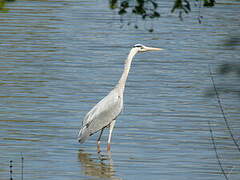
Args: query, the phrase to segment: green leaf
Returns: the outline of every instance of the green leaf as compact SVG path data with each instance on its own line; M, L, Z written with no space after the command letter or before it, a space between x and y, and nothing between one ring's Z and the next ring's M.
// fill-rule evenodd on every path
M119 15L123 15L124 14L128 12L124 9L120 9L118 13Z
M204 0L204 2L203 6L206 7L213 7L215 4L215 0Z
M111 9L116 9L117 8L117 4L118 0L109 0L109 5Z

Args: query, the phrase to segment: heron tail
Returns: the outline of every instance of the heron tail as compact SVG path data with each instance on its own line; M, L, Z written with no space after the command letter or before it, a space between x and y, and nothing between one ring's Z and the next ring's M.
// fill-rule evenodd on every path
M78 139L79 143L84 143L86 141L90 134L87 127L85 126L81 128L78 135Z

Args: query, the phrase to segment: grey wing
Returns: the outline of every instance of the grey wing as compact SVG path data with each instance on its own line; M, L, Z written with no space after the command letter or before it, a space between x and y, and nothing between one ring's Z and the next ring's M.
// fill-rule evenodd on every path
M105 127L111 123L120 113L122 109L123 104L122 100L122 96L120 96L117 90L118 89L113 89L110 93L92 108L86 115L84 119L82 124L82 128L80 130L78 137L79 142L82 143L86 140L89 136Z

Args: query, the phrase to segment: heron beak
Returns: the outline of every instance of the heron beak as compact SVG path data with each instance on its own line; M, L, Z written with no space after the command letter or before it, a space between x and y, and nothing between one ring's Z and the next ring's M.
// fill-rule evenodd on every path
M149 47L145 47L146 51L158 51L163 50L165 49L159 48Z

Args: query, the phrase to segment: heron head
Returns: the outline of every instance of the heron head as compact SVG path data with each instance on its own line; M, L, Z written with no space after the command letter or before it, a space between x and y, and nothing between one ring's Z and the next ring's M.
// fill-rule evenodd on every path
M142 52L153 51L157 51L164 50L160 48L148 47L141 44L137 44L132 47L135 48L136 48L138 52Z

